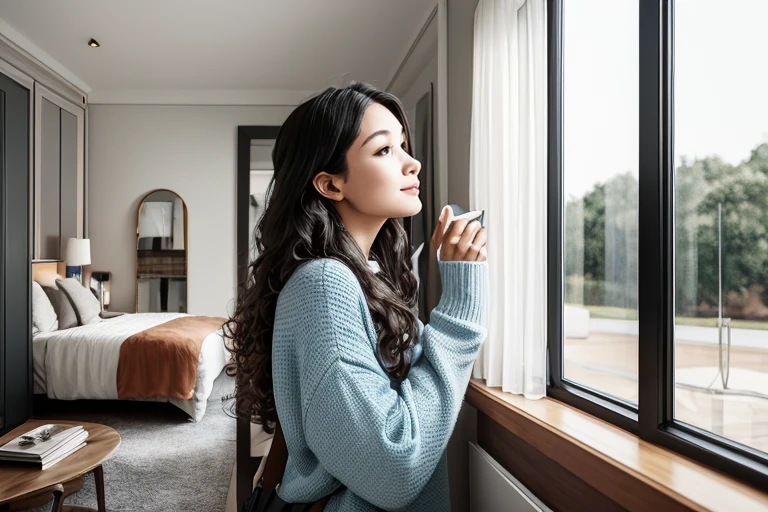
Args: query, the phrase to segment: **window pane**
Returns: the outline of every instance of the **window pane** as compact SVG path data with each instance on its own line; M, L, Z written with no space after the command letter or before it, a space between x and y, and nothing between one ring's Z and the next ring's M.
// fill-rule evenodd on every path
M637 246L638 242L638 48L639 10L637 1L583 0L576 2L564 1L563 86L564 250L564 378L636 404L638 392Z
M676 235L675 418L763 451L768 451L768 259L768 66L764 65L768 36L763 27L768 16L768 4L762 0L737 0L728 3L712 0L677 0L675 4L675 229Z

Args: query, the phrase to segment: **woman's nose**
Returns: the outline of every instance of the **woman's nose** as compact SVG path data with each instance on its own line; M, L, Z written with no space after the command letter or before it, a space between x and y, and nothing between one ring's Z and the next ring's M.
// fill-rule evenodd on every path
M406 154L406 160L404 164L404 174L407 175L413 174L418 175L421 169L421 162L411 156Z

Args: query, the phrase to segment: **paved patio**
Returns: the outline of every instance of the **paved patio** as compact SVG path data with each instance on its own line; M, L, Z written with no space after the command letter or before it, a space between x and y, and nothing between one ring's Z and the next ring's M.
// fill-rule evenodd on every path
M724 392L718 369L718 347L709 340L691 341L678 337L675 346L676 396L675 417L680 420L768 453L768 331L755 331L761 335L755 338L759 342L765 341L765 348L749 346L733 346L731 350L730 373L727 388ZM564 375L567 379L636 403L638 395L637 369L638 359L638 335L612 332L596 332L591 329L588 339L566 338L564 354Z

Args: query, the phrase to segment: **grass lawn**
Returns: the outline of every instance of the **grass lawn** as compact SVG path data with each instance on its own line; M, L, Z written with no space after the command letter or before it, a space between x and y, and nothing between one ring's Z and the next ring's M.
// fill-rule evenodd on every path
M580 307L589 310L592 318L622 320L638 320L638 315L636 310L623 308L603 306L587 306L575 305L575 307ZM676 324L680 325L710 327L717 327L717 318L676 317ZM768 330L768 322L761 321L739 320L732 320L731 325L734 328L738 328L760 330Z

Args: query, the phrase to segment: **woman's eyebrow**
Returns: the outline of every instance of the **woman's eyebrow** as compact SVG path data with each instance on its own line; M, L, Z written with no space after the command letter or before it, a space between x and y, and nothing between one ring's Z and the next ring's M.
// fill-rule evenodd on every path
M368 137L366 139L361 146L362 147L366 145L370 140L378 136L383 135L388 135L391 133L389 130L383 129L377 131L373 133Z
M365 139L366 140L362 143L361 148L366 145L369 141L377 136L384 135L388 135L392 132L386 129L382 129L377 131L373 133ZM405 132L404 129L401 131L401 135L404 135Z

